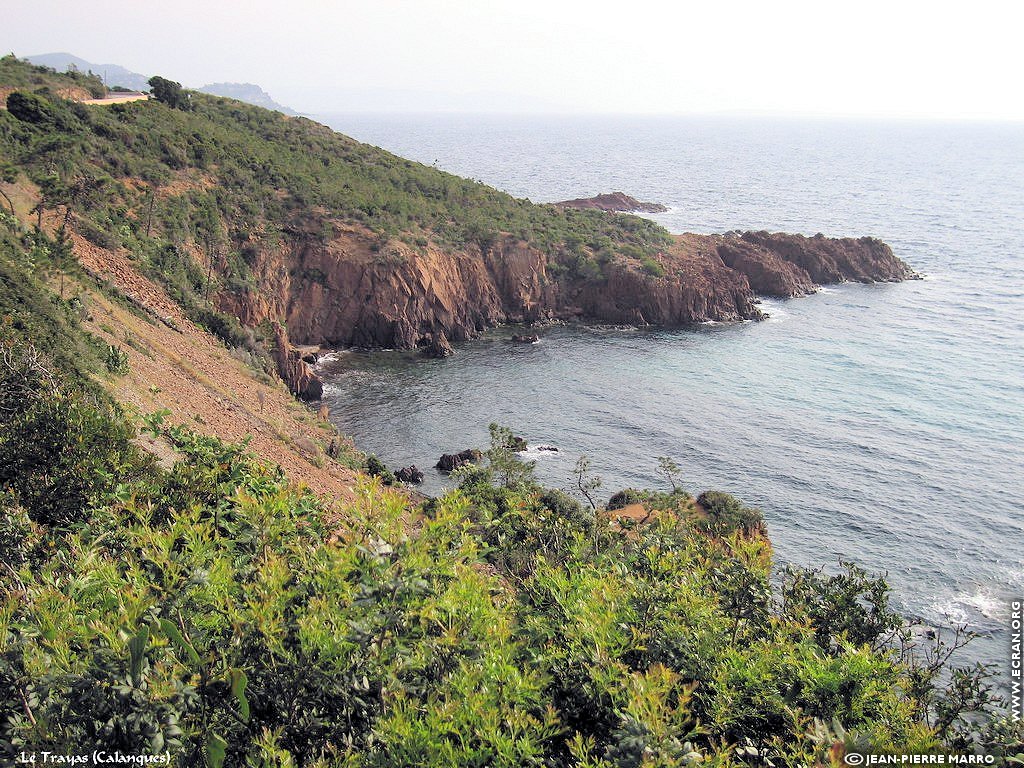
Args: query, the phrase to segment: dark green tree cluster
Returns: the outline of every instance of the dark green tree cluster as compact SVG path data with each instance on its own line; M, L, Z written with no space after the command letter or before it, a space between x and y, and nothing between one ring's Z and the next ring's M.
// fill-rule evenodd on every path
M191 108L190 96L182 87L180 83L158 76L154 76L148 80L152 95L159 102L175 109L187 110Z

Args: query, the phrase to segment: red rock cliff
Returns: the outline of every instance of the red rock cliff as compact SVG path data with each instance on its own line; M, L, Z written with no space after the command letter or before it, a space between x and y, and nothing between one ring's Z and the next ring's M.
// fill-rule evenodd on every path
M431 246L417 249L393 241L382 246L372 234L349 227L328 241L299 237L272 248L256 247L256 288L245 293L220 295L221 306L248 324L285 321L292 342L336 346L408 348L428 345L442 337L458 343L498 324L556 319L672 326L715 320L759 319L755 294L789 297L806 294L822 283L904 279L914 275L884 243L866 237L856 240L760 233L737 235L681 235L657 257L658 267L622 257L603 265L601 275L587 279L553 274L546 254L512 238L501 239L486 251L474 246L458 251Z

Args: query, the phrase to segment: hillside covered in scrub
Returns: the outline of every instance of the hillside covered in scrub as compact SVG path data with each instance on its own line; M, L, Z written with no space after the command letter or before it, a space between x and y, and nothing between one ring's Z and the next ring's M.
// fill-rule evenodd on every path
M0 117L0 151L26 206L42 224L63 225L102 250L128 254L140 269L163 283L196 319L235 343L240 323L270 343L272 324L284 323L293 343L333 346L446 347L496 324L556 319L663 325L760 318L755 293L796 297L826 282L904 279L913 273L879 240L772 235L674 236L642 217L532 203L359 143L314 122L204 94L188 92L160 77L155 100L96 109L55 97L54 79L63 77L6 56L0 63L0 84L19 88Z
M584 459L572 481L576 495L540 486L507 429L494 425L481 462L458 471L445 497L424 500L361 470L375 466L321 417L312 415L276 378L285 332L313 339L289 303L321 296L317 311L335 318L335 304L367 307L351 327L388 329L381 302L404 296L447 324L444 264L484 270L505 291L531 293L526 274L560 297L624 281L671 299L689 276L660 274L674 248L698 248L642 219L537 206L365 147L307 121L171 88L165 102L89 107L54 96L55 75L5 57L0 74L16 86L0 116L0 689L0 763L25 753L167 755L174 766L542 766L557 767L841 765L850 752L983 750L1004 765L1024 748L1021 730L1001 717L990 670L950 668L950 655L966 638L916 630L891 609L886 583L848 564L835 573L776 568L761 514L726 493L686 494L671 460L661 462L670 489L617 491L606 503ZM848 270L858 247L805 238L821 269L827 252ZM391 275L393 294L372 281L345 295L335 276L363 265L360 280ZM768 249L774 235L726 239L740 252ZM738 295L751 296L746 277L735 272Z
M964 638L927 638L890 609L886 584L849 565L835 575L792 569L772 580L772 549L759 514L726 494L686 495L671 461L662 462L671 491L622 491L602 506L539 486L515 451L511 432L495 426L482 464L461 470L454 492L419 504L375 478L359 476L349 496L327 497L290 481L281 469L161 412L136 416L110 398L130 372L129 354L83 330L81 298L61 299L60 244L1 215L0 258L0 643L0 756L120 750L124 754L164 754L177 766L524 766L841 765L848 752L984 750L1002 760L1021 749L1020 732L996 716L989 673L982 668L946 670L949 654ZM599 486L582 461L575 481L582 499L595 499ZM152 439L171 448L159 461L147 449ZM72 273L62 289L85 279Z

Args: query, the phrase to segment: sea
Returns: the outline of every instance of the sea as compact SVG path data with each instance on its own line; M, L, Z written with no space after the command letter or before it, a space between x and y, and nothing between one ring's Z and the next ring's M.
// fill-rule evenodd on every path
M538 345L511 344L508 327L459 346L450 359L428 360L407 352L337 352L320 367L333 420L361 446L395 468L415 464L426 472L425 493L439 494L453 482L431 468L441 454L487 445L488 423L506 424L527 441L543 483L569 489L575 460L586 454L606 496L624 487L668 489L657 459L670 456L678 465L684 488L725 490L762 509L779 563L834 571L846 560L888 577L898 609L949 636L961 625L979 634L959 658L965 663L995 664L1008 686L1011 604L1024 593L1024 123L854 121L740 117L497 116L333 114L318 118L353 138L540 203L617 191L668 206L668 212L650 216L673 232L716 233L749 229L843 236L871 235L884 240L924 278L897 284L827 286L808 298L761 302L770 319L760 322L709 324L682 330L589 326L554 326L540 329Z

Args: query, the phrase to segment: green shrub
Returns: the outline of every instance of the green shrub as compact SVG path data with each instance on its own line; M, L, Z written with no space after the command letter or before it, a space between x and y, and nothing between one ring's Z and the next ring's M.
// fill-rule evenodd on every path
M815 640L823 649L831 649L843 641L859 645L866 644L875 647L891 637L891 633L902 624L902 619L889 605L890 589L883 578L870 576L862 569L851 563L841 563L842 572L831 576L815 571L787 568L781 592L786 615L796 620L806 621L813 628Z
M16 91L7 96L7 109L10 114L22 121L41 125L52 124L56 121L52 111L43 99L33 94Z
M592 510L585 510L579 501L563 491L556 489L545 489L538 498L538 502L555 516L564 521L571 528L588 534L595 523L595 517Z
M129 361L128 354L122 350L119 346L113 345L108 345L108 351L104 363L107 371L112 374L117 375L126 375L129 371Z
M101 499L126 477L143 470L146 464L128 441L133 433L132 428L113 412L99 409L75 396L56 391L42 394L33 402L27 403L24 411L4 421L0 435L0 490L12 491L31 519L39 524L67 526L87 520L93 503Z
M365 471L372 477L378 477L386 485L394 485L398 482L393 472L374 454L367 454L365 462Z
M642 269L648 274L657 278L663 277L666 273L664 266L658 261L652 257L648 256L644 256L641 261Z
M737 531L745 533L753 533L763 528L763 516L759 510L745 506L737 499L728 493L717 491L707 491L698 496L697 503L706 511L706 518L694 522L697 528L720 536Z
M606 510L613 511L621 509L631 505L641 503L644 499L642 493L635 489L627 488L612 495L606 505Z
M35 543L37 538L33 524L25 510L17 502L14 494L9 491L0 495L0 562L6 563L13 567L21 567L29 558L29 554Z

